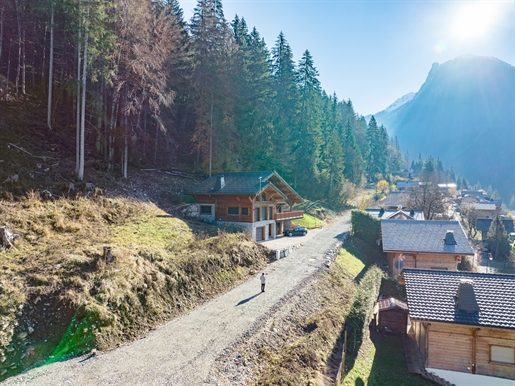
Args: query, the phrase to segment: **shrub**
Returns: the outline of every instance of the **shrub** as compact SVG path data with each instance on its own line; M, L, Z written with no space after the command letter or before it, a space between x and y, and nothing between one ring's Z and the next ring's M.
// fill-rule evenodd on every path
M351 214L351 218L352 230L354 236L366 242L371 244L375 244L379 238L380 230L380 220L366 212L359 210L352 210Z

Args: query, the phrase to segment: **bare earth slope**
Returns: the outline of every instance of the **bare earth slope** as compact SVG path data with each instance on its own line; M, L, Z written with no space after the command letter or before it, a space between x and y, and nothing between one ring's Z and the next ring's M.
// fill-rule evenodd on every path
M218 384L210 375L216 365L216 359L240 339L253 334L259 325L266 322L272 311L277 315L274 306L282 304L297 291L301 288L304 282L323 268L326 259L325 252L333 247L340 236L349 230L350 216L347 214L326 228L313 231L304 239L299 239L306 244L287 257L270 264L265 271L267 282L265 293L260 293L259 275L208 303L154 330L145 338L112 351L91 356L85 356L31 370L26 373L6 380L2 385L91 385L95 384L110 385L187 385Z

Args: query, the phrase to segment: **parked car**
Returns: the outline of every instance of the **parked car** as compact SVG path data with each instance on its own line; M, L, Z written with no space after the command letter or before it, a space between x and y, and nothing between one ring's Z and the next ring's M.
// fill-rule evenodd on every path
M305 236L307 233L307 229L302 227L295 227L295 228L283 231L284 235L289 236Z

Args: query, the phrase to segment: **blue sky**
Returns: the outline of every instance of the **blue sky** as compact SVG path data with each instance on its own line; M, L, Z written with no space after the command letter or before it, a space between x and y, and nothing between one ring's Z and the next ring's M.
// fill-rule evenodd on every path
M319 71L322 87L331 95L334 91L339 99L352 100L357 113L364 115L377 113L405 94L418 91L434 62L442 63L465 54L496 57L515 66L515 0L462 1L442 0L425 1L413 0L398 1L294 0L222 0L225 16L228 21L232 21L235 15L245 18L250 30L255 25L270 50L282 30L291 47L297 63L305 50L309 50ZM197 2L193 0L178 0L189 22Z

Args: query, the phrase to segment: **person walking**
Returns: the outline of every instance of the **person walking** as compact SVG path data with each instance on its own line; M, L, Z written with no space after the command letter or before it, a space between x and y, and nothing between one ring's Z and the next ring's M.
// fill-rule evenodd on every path
M265 281L266 283L265 275L263 272L260 278L261 282L261 292L265 292Z

